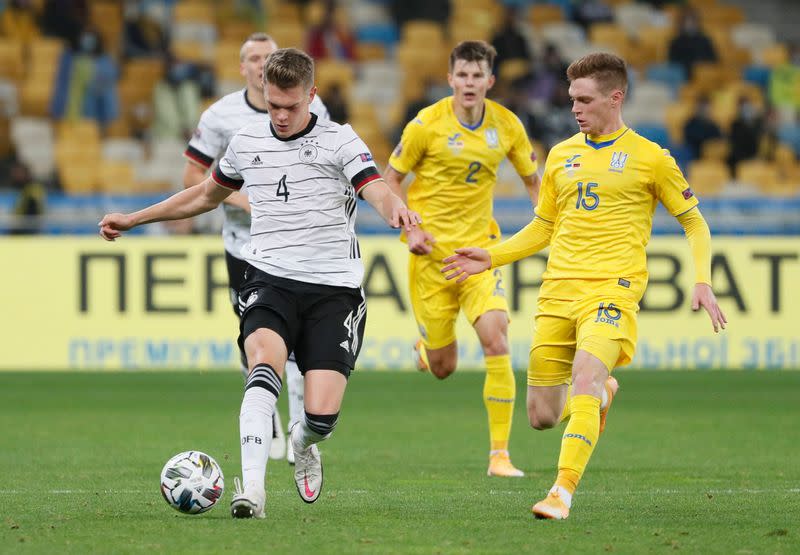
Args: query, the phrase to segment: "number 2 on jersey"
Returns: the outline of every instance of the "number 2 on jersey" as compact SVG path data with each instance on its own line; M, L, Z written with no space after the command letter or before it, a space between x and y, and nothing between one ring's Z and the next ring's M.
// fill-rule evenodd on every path
M474 176L482 167L480 162L475 161L470 163L468 168L469 170L466 179L466 183L477 183L478 179Z
M284 202L288 202L289 193L286 182L286 175L283 175L279 181L277 185L276 196L284 198Z
M577 182L578 194L575 208L580 209L582 208L589 211L596 209L600 200L598 194L591 190L599 185L595 182L590 182L585 184L585 189L583 182ZM588 198L590 201L586 202Z

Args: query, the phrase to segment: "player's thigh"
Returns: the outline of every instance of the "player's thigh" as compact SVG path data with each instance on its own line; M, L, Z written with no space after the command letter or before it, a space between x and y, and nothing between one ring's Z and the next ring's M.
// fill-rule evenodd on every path
M577 336L577 349L585 351L600 360L610 372L616 367L626 365L633 359L637 338L637 325L638 303L624 295L618 295L614 291L605 296L602 292L582 301L576 311L578 323Z
M299 330L299 296L282 279L271 276L253 267L249 267L246 273L246 277L239 294L239 305L241 309L239 343L240 348L246 349L248 361L251 367L256 364L277 362L276 370L282 373L287 353L293 349ZM282 345L261 340L273 335L281 339ZM259 333L253 340L249 340L251 335L260 330L270 330L272 334ZM268 351L274 349L274 354Z
M576 349L576 323L572 316L572 302L546 299L539 299L534 324L534 331L533 340L530 352L527 381L530 387L545 387L562 385L570 382L572 370L572 365Z
M241 311L239 304L238 295L245 282L245 274L249 264L245 261L235 257L227 251L225 251L225 258L231 302L235 313L240 317Z
M367 313L366 301L362 289L308 284L303 294L300 330L294 352L300 371L304 374L310 370L331 370L341 373L346 379L355 367L356 360L362 346Z
M457 294L457 285L451 281L446 280L440 271L441 265L428 256L411 254L409 260L409 290L412 307L419 330L427 351L442 349L456 342L455 324L459 309L459 304Z

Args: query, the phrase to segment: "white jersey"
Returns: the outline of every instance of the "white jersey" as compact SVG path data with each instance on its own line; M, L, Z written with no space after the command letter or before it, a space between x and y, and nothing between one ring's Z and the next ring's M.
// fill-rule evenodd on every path
M233 136L242 128L253 123L263 123L268 116L267 111L257 108L248 101L245 89L226 95L214 103L203 113L184 154L189 159L207 169L223 156ZM250 215L240 208L223 203L224 217L222 232L225 250L237 258L241 258L241 249L249 241L250 225ZM328 109L316 94L310 106L311 112L317 115L320 120L329 121Z
M271 275L316 284L351 287L360 287L364 272L355 229L358 193L366 186L380 177L369 149L350 126L319 120L313 113L308 126L302 131L286 139L277 137L270 122L263 122L247 126L236 134L212 175L218 185L236 190L246 188L251 208L252 221L250 241L240 253L248 263Z

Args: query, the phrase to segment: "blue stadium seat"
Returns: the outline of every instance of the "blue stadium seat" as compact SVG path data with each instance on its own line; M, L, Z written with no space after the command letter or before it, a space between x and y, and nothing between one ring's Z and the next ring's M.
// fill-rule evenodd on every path
M663 83L670 87L676 96L681 86L686 82L687 78L684 68L680 65L668 63L650 65L646 71L646 79Z
M744 68L743 73L743 78L746 82L750 82L760 86L763 90L767 88L771 71L769 67L763 66L751 65Z
M636 126L635 129L638 134L658 144L664 148L670 148L670 142L668 132L665 126L657 123L643 123Z
M357 28L355 34L358 42L365 42L382 43L388 48L392 47L399 41L399 33L396 25L388 22L383 24L373 24L362 26Z

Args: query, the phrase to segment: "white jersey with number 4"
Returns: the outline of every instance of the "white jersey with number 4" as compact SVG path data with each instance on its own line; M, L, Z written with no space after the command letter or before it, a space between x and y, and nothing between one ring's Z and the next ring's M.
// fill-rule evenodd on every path
M357 196L363 188L380 177L369 150L350 126L320 120L312 113L309 124L300 132L285 139L277 136L269 121L246 126L236 134L212 175L218 185L236 190L245 189L250 201L252 221L250 241L241 252L247 262L271 275L316 284L351 287L360 287L363 276L363 267L355 231Z
M257 108L248 101L245 89L228 94L221 98L204 111L184 153L187 158L207 169L223 156L233 136L245 126L256 123L264 123L268 117L267 111ZM250 216L246 211L226 203L223 205L224 217L222 232L225 250L237 258L241 258L241 248L249 241L250 225ZM309 109L321 120L330 120L326 105L316 95Z

